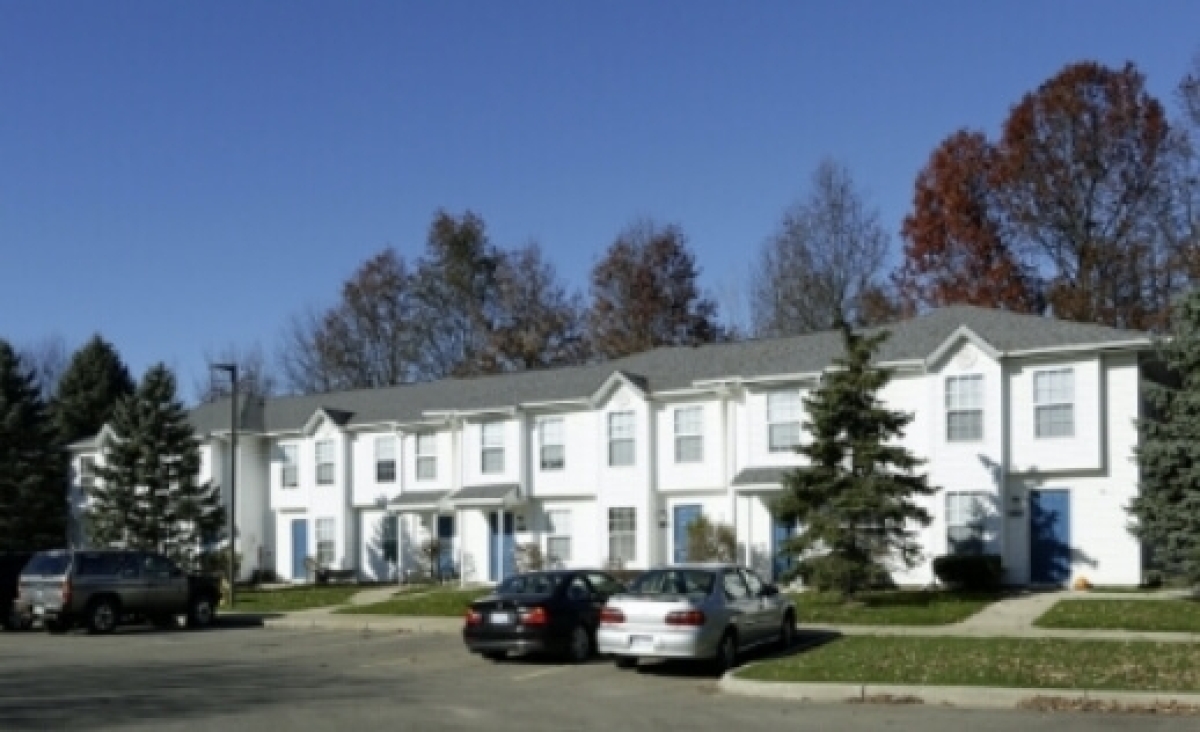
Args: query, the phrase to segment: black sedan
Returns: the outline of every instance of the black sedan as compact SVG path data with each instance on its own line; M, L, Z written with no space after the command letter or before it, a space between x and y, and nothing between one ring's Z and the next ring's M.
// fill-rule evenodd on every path
M622 585L606 573L595 570L562 570L519 574L504 580L491 594L472 603L466 614L463 637L467 650L493 660L501 660L510 653L558 653L574 662L584 661L593 653L600 613L608 597L624 589Z

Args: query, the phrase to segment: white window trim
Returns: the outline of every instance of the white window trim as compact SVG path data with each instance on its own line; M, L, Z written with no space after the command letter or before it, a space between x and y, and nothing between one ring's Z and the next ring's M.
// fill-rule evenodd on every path
M677 464L692 464L704 462L704 407L699 405L686 406L674 409L674 459ZM687 441L697 441L699 447L695 457L685 459L680 446ZM698 415L693 430L687 431L690 426L681 421L681 416L685 413L689 414L694 413Z
M545 556L551 567L567 566L571 563L573 550L572 533L572 511L568 509L552 509L546 511L547 519L547 526ZM565 541L567 549L566 556L552 556L551 545L554 541ZM552 519L555 514L566 518L560 522Z
M300 471L299 460L299 446L295 443L280 444L280 449L282 457L281 464L281 472L280 479L282 488L291 489L299 487L299 475ZM291 473L289 481L289 472Z
M769 392L766 396L766 405L767 445L769 453L781 453L792 452L799 446L802 429L803 398L798 388L779 391ZM796 415L785 419L772 414L772 398L785 395L794 395L796 400ZM773 428L795 424L796 442L792 444L776 446L772 439Z
M624 564L635 563L637 559L637 509L633 507L610 507L608 511L608 547L610 560L619 560ZM627 543L631 548L628 556L618 555L613 548ZM627 515L630 519L626 528L623 520ZM618 539L622 544L617 544ZM621 512L618 516L617 512Z
M480 470L482 475L495 475L504 473L505 467L505 423L497 421L480 423ZM489 467L489 456L498 462Z
M947 442L981 442L984 438L984 422L985 410L984 405L986 400L984 376L980 374L966 374L946 377L944 384L945 438ZM978 420L979 430L977 435L956 436L952 429L952 416L967 416L975 413L979 415ZM974 392L968 385L977 385ZM958 386L957 391L953 386Z
M632 409L607 413L607 444L608 450L607 463L609 467L616 467L623 468L636 466L636 414ZM629 443L629 462L614 462L614 447L625 443ZM614 436L614 432L618 425L616 424L617 418L628 418L628 436Z
M546 472L555 471L561 471L565 469L565 422L562 417L541 419L538 424L539 444L539 469ZM557 447L560 452L557 464L548 463L546 452L547 447ZM556 424L558 429L557 442L551 442L547 440L546 426L550 424Z
M79 485L85 492L95 487L97 475L96 470L97 462L95 456L81 456L79 466Z
M315 454L316 474L316 483L321 486L332 485L336 484L336 471L335 444L332 439L316 441L314 450ZM328 462L322 462L322 446L328 446ZM323 474L326 467L328 468L328 475L326 478Z
M948 554L959 554L964 552L956 552L954 543L951 538L951 532L955 529L971 530L972 535L968 540L977 540L980 548L980 553L986 553L988 540L988 513L985 509L989 494L981 491L950 491L945 494L946 528L945 534L946 550ZM981 507L976 515L965 517L959 516L959 511L952 511L951 506L955 499L969 499L973 501L972 505Z
M330 566L336 562L337 543L336 538L336 519L332 517L321 517L316 519L315 533L316 537L315 557L319 566ZM322 544L329 544L328 560L322 561ZM323 537L322 527L328 528L328 537Z
M376 483L391 484L396 483L398 472L397 448L395 436L382 435L374 437L375 477ZM391 478L380 479L381 466L391 462ZM390 445L390 449L381 451L380 447L385 444Z
M415 435L414 442L414 450L416 457L414 464L414 477L416 481L432 481L437 479L437 433L423 433ZM432 446L432 452L421 452L422 437ZM432 469L426 475L423 469L424 465L431 465Z
M1073 439L1076 433L1075 406L1075 384L1073 367L1052 368L1033 371L1032 382L1032 400L1034 404L1034 420L1033 429L1035 439ZM1068 376L1069 392L1069 399L1054 401L1039 401L1037 384L1039 376L1048 376L1057 374ZM1041 434L1039 427L1039 415L1043 410L1061 408L1067 406L1070 410L1070 430L1064 434Z

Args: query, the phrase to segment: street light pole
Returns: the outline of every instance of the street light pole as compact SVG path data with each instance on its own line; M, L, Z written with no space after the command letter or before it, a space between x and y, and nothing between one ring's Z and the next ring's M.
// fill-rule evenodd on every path
M234 363L213 363L211 368L229 373L231 382L231 407L230 416L231 438L230 478L228 564L229 588L229 606L234 607L236 594L236 552L235 548L236 530L236 495L237 467L238 427L237 411L238 383L238 365Z

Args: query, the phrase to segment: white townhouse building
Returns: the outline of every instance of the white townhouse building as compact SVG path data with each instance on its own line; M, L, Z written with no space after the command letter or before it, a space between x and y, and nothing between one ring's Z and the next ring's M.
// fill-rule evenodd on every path
M239 406L237 539L243 573L272 568L281 578L306 581L305 558L373 580L392 580L420 565L420 545L434 535L445 540L444 569L467 582L494 582L514 571L514 546L532 541L560 566L600 566L612 559L634 569L686 559L686 527L698 514L735 527L740 559L768 576L776 571L776 543L794 527L778 526L768 510L783 473L801 460L792 448L806 438L802 400L842 350L840 332L826 332L796 337L656 350L594 365L327 394L243 401ZM926 561L894 576L900 584L929 584L932 557L948 552L981 551L1000 554L1011 584L1064 584L1082 576L1098 584L1131 585L1141 581L1142 549L1128 531L1127 507L1137 488L1136 447L1140 366L1152 347L1147 334L968 307L948 307L892 326L877 361L895 372L883 395L889 406L914 415L903 441L921 457L938 494L923 500L935 521L919 534ZM228 400L199 407L190 415L202 443L202 477L229 486L231 405ZM75 510L81 510L110 431L75 445Z

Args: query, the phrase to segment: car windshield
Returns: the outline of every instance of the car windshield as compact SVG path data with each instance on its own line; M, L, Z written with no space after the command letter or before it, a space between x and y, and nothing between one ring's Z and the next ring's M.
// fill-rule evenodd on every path
M630 587L632 593L647 595L707 595L711 593L715 580L715 574L710 571L687 569L665 569L648 571L636 579Z
M518 575L508 578L497 587L496 594L521 595L548 595L553 593L565 576L561 574L545 574L539 573L535 574Z
M65 574L70 561L70 556L65 553L40 553L33 556L20 573L24 576L57 576Z

